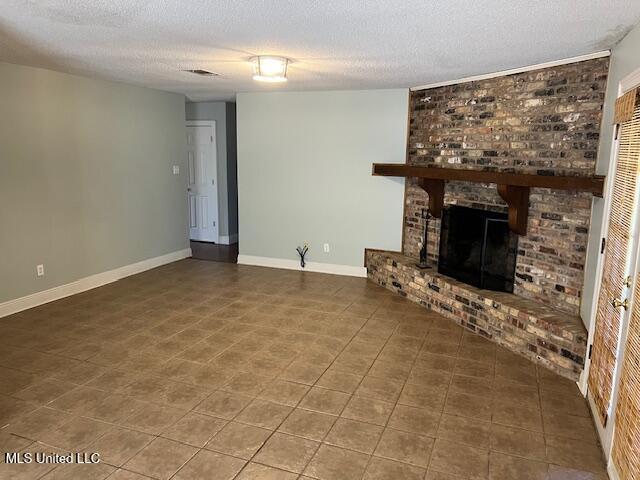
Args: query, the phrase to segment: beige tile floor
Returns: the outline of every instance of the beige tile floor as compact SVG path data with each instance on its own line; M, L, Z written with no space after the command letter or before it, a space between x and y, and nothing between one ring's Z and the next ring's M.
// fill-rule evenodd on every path
M281 480L310 478L328 480L605 479L604 465L587 407L574 384L459 328L455 324L361 279L187 260L0 320L0 450L35 452L99 452L102 462L96 465L0 464L1 479L144 479Z

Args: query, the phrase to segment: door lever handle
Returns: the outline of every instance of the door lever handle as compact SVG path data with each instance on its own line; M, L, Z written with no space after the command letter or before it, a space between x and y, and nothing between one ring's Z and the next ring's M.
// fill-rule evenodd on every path
M618 299L612 299L610 303L614 308L618 308L623 307L626 311L628 308L628 299L624 299L624 301L622 301Z

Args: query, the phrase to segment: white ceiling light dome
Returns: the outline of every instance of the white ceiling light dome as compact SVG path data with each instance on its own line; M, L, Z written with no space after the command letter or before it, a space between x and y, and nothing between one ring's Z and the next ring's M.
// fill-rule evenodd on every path
M280 56L255 56L250 59L252 66L254 80L264 82L278 83L287 81L287 69L290 59Z

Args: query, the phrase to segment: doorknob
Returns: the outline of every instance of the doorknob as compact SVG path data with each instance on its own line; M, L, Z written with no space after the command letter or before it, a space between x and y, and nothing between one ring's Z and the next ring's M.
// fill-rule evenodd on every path
M628 299L624 299L624 301L622 301L618 299L612 299L610 303L615 308L623 307L626 311L628 307Z

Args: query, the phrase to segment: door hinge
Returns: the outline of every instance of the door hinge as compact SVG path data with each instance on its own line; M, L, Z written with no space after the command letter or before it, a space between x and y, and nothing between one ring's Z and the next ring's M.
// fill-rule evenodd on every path
M593 348L593 344L592 343L589 347L588 355L588 359L591 359L592 355Z
M600 253L603 254L605 250L606 244L606 239L603 237L601 241L601 246Z
M215 181L213 178L211 182L213 186L214 184L215 186Z
M212 144L213 142L213 136L210 136L210 140Z
M212 222L214 227L216 226L216 221L214 221Z
M605 414L603 424L603 428L606 428L608 420L608 414Z
M615 126L615 131L614 140L618 140L620 128L620 124L618 122Z

